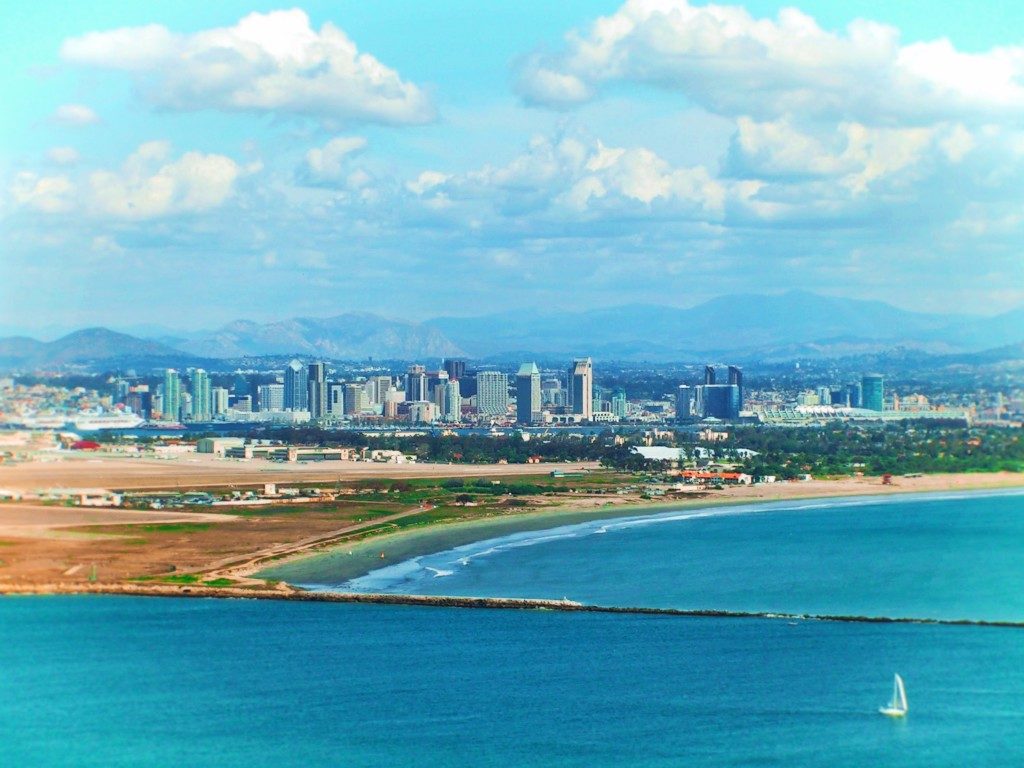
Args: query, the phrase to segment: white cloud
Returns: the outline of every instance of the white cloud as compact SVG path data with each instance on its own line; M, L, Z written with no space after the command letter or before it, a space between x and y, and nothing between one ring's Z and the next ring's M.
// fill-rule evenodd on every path
M59 165L75 165L81 157L75 148L68 146L52 147L47 153L47 158L52 162Z
M93 238L91 245L91 249L95 254L115 256L124 254L125 249L119 244L115 238L109 235L98 235Z
M240 173L238 165L226 156L189 151L176 160L170 160L170 146L167 142L155 141L143 144L126 161L120 170L100 170L89 174L90 208L98 214L131 219L143 219L183 213L199 213L219 206L227 200Z
M209 29L192 34L176 34L159 25L94 32L64 41L61 56L71 63L129 72L138 79L143 97L159 107L187 111L211 108L230 111L278 112L309 116L332 122L364 121L397 124L420 123L432 120L435 112L429 98L417 85L402 80L398 73L367 53L360 51L341 29L327 22L318 32L311 27L307 14L300 9L248 14L233 27Z
M775 19L755 19L743 7L718 5L692 6L685 0L629 0L612 15L599 18L583 31L569 33L560 51L535 53L525 59L519 73L518 89L526 100L551 106L567 106L593 99L605 84L622 81L645 83L677 91L717 114L773 119L790 114L815 115L870 124L890 122L917 123L941 119L982 120L995 115L1024 115L1024 47L1006 47L972 55L958 51L946 40L901 46L897 29L870 21L856 20L838 34L822 30L813 18L793 8L783 9Z
M336 181L342 178L346 170L345 165L348 158L364 149L367 143L366 138L355 136L346 136L332 139L321 148L313 148L306 153L305 160L306 171L313 180L330 181Z
M62 124L74 126L81 126L98 123L99 119L98 115L90 107L79 104L66 104L58 107L54 114L54 119Z
M73 196L75 192L75 186L67 176L41 176L28 171L22 171L15 176L11 189L12 197L17 204L45 213L57 213L70 210L74 204Z
M682 217L718 217L722 213L727 191L703 166L674 168L650 149L609 147L600 142L574 136L550 137L536 136L526 151L502 166L485 166L464 174L448 175L437 172L425 172L405 185L408 191L437 207L439 201L458 203L483 202L496 208L502 215L543 214L574 219L608 215L647 215L656 207Z

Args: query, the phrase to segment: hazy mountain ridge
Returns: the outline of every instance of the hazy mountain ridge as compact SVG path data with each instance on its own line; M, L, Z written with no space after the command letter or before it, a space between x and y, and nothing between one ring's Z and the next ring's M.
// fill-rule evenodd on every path
M103 329L84 329L47 344L25 337L0 338L0 364L8 368L92 363L109 365L127 360L163 360L169 365L195 364L196 358L231 360L287 356L341 360L381 359L427 360L456 355L499 362L530 357L552 360L587 354L605 360L662 362L711 360L744 362L822 359L879 354L899 348L948 359L1011 360L1024 356L1024 307L993 317L914 313L879 302L835 298L799 291L776 296L742 295L721 297L687 309L655 305L631 305L580 312L552 311L518 311L466 318L442 317L420 323L389 319L368 313L345 313L326 318L296 318L268 323L240 319L213 330L170 334L149 340Z
M90 328L77 331L50 342L43 342L24 337L15 337L0 339L0 365L10 368L26 368L107 365L119 364L124 366L149 365L163 361L168 365L176 365L188 362L198 362L195 357L156 341L143 339L102 328Z

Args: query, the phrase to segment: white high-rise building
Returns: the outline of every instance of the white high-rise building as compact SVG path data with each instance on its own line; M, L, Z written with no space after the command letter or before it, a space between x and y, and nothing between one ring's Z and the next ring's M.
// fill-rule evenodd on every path
M204 369L196 369L193 373L191 379L191 395L192 403L191 418L195 421L209 421L212 416L211 387L209 376Z
M573 414L578 416L585 421L593 420L593 367L591 358L575 359L570 374L569 388Z
M259 386L258 397L260 411L268 412L271 411L284 411L284 400L285 388L283 384L266 384Z
M213 416L219 416L225 414L228 409L229 390L224 387L213 387L211 390L211 408Z
M476 398L478 412L483 415L502 416L507 413L509 400L508 393L508 377L503 373L496 371L481 371L476 374L477 393Z

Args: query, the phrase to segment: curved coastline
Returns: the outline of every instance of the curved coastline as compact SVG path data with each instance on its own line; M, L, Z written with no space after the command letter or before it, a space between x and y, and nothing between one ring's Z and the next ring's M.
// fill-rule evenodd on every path
M847 494L822 491L782 498L704 498L692 500L586 509L562 509L537 511L498 517L436 524L425 528L395 532L354 542L334 545L317 552L298 554L252 573L255 578L284 581L292 585L324 583L310 576L328 566L332 572L332 582L323 589L332 589L383 568L399 566L424 556L444 552L465 546L506 539L524 533L570 529L598 522L621 524L668 519L677 512L692 516L707 514L753 514L779 509L833 507L854 504L882 503L896 500L970 498L998 495L1018 495L1024 493L1024 485L1015 484L1005 487L955 488L920 490L895 488L888 492L853 493Z

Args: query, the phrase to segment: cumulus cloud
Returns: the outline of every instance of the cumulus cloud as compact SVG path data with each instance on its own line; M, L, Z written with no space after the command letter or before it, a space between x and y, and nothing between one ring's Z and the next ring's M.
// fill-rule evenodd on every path
M53 116L56 121L63 124L73 126L82 126L92 124L99 122L99 117L90 107L79 104L66 104L58 107Z
M178 34L158 25L94 32L66 40L60 49L63 59L74 64L123 71L134 75L144 98L158 107L186 111L209 109L295 114L341 123L359 121L395 124L423 123L434 119L434 109L429 98L418 85L404 81L397 72L366 52L360 52L344 31L328 22L316 31L303 10L291 10L249 14L232 27L210 29L191 34Z
M233 193L236 180L245 172L230 157L189 151L174 159L169 142L154 141L141 144L118 169L98 169L87 173L83 171L71 177L65 175L43 176L31 171L21 171L14 176L11 186L11 196L15 203L27 209L50 214L78 211L88 215L138 220L181 214L201 213L221 206Z
M15 175L11 188L11 194L14 201L19 205L45 213L57 213L70 210L74 204L73 196L75 192L75 186L67 176L40 176L28 170Z
M1024 115L1024 47L1006 47L975 54L957 51L948 40L901 45L897 29L867 20L856 20L839 34L822 30L813 18L793 8L783 9L775 19L756 19L740 6L692 5L686 0L629 0L612 15L599 18L585 30L568 33L560 51L535 53L523 60L518 79L519 93L529 102L562 108L593 99L605 85L621 81L648 84L676 91L717 114L772 120L789 114L816 115L871 124L893 121L908 123L945 119L984 120L996 115Z
M504 165L483 167L463 174L445 174L435 171L424 172L405 185L406 190L434 208L461 203L484 202L505 216L535 215L583 219L606 215L642 216L656 210L670 212L682 217L717 217L722 213L727 190L703 166L675 168L648 148L606 147L602 142L575 136L537 136L531 141L527 150Z
M171 149L169 142L155 141L142 144L118 170L100 170L89 174L90 207L98 214L131 219L143 219L183 213L197 213L221 206L232 193L234 184L240 173L239 167L232 159L222 155L187 152L175 160L170 159Z
M366 147L367 142L365 138L356 136L344 136L334 138L321 147L312 148L306 153L303 174L306 179L316 182L337 182L350 175L347 165L347 161L351 156L360 152ZM356 181L364 181L363 175L359 175Z

